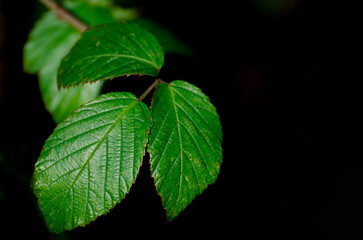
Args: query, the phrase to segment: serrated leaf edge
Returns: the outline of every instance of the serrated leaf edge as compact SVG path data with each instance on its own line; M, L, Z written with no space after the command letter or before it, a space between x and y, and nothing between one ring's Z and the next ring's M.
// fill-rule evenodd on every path
M160 198L162 207L166 214L166 218L167 222L171 222L173 220L185 211L193 202L199 196L208 189L217 181L220 174L220 170L222 166L223 162L221 158L221 162L218 166L216 170L217 170L217 174L215 176L215 180L213 181L209 181L206 187L198 194L194 195L194 197L190 199L190 203L180 212L175 216L173 216L173 217L169 215L165 205L164 204L164 199L161 195L157 190L156 182L155 178L151 175L152 178L154 183L155 191ZM151 166L152 153L148 150L149 144L150 144L149 139L154 123L151 117L152 109L151 111L152 104L152 102L149 108L150 110L150 115L151 125L149 130L148 143L147 141L146 151L149 155L149 161L150 171L152 171ZM183 82L185 81L180 80L176 80L170 83L166 82L163 81L159 83L154 92L153 99L158 86L163 83L167 85L170 92L171 91L170 86L170 85L177 81ZM199 90L206 98L210 103L210 98L206 95L197 87L193 84L192 84L188 82L187 83ZM223 157L223 131L221 131L222 135L221 142L221 154ZM218 117L219 120L221 118L220 117L217 111L215 111L215 112ZM175 111L175 109L174 102L173 103L173 107ZM214 108L215 108L213 104L212 104Z
M46 227L53 233L57 234L61 233L65 231L69 231L82 227L84 227L92 223L98 219L98 218L106 215L119 204L124 200L131 190L132 186L136 183L138 175L139 175L141 167L142 167L143 161L141 161L141 164L138 171L137 172L135 177L135 181L131 184L130 189L117 203L106 212L98 215L93 219L92 219L87 223L81 224L71 229L66 229L63 225L63 230L58 232L59 231L52 231L50 225ZM31 187L37 200L40 198L36 193L35 185L37 180L37 175L35 174L34 173L31 179ZM128 107L125 111L125 113L128 111L138 103L140 103L134 94L130 93L132 95L136 98L135 103ZM117 124L122 118L121 116L120 116L110 128L106 133L110 134L108 133L113 130L113 126ZM147 140L144 146L144 152L143 157L145 157L146 153L146 149L148 142ZM71 116L73 112L77 112L83 105L87 105L89 102L83 104L77 109L73 111L70 115ZM81 173L84 168L88 163L90 158L90 157L89 158L86 162L82 167ZM98 145L104 140L104 136L97 144ZM37 201L38 209L42 210L41 209L39 203L39 201ZM72 185L76 182L77 178L77 175L76 177L73 181ZM91 102L96 100L98 98L102 97L102 95L98 96L95 100L89 101ZM67 118L62 121L62 122L58 124L58 126L62 124ZM151 133L150 132L150 126L148 132L147 134ZM67 196L68 195L70 191L68 190ZM56 127L53 131L53 133L56 129ZM148 117L148 118L150 122L150 118ZM44 148L44 146L42 150L43 152ZM95 152L94 150L92 153Z

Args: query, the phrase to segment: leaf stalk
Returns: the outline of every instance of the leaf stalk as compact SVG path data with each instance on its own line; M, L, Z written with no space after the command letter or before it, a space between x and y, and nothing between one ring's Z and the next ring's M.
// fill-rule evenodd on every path
M83 32L88 29L88 26L84 23L65 10L65 9L60 6L53 0L39 0L41 3L51 10L56 13L59 19L63 19L76 29L81 32Z
M144 98L156 87L159 83L164 82L159 78L157 79L156 79L152 85L141 95L138 99L139 102L143 101Z

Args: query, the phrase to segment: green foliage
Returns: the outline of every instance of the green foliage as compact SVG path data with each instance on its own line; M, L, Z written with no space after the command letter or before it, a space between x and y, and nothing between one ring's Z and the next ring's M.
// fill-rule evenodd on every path
M136 74L143 75L157 76L164 62L164 54L156 38L138 25L130 23L113 23L105 25L92 27L88 31L84 32L81 39L76 44L68 55L63 59L58 72L58 85L64 87L73 86L82 83L91 82L113 78L119 76Z
M112 21L117 21L122 20L120 21L131 20L137 18L139 14L137 8L123 8L119 6L111 0L63 0L62 3L67 9L70 9L73 14L77 17L81 19L85 19L89 18L88 11L84 11L80 12L76 9L78 5L79 6L87 5L92 8L98 8L98 14L112 16ZM98 23L89 23L87 24L94 25Z
M84 105L73 113L60 124L56 128L53 133L46 141L35 168L34 177L34 191L39 199L39 206L42 211L49 229L53 232L58 233L64 230L70 230L77 226L83 226L108 211L125 197L135 180L145 152L150 124L148 119L149 113L148 107L143 103L138 101L135 96L130 93L118 92L100 96L96 100Z
M98 6L107 7L113 4L113 1L111 0L63 0L61 1L63 5L67 5L69 3L86 3L90 5L91 6Z
M99 83L74 87L66 90L57 88L57 72L62 58L64 58L75 44L80 38L81 34L67 23L57 17L55 13L46 11L36 23L29 36L29 38L24 48L24 70L29 73L33 74L38 73L40 90L44 104L56 123L60 122L74 110L82 104L90 101L97 97L104 83ZM150 30L159 39L166 54L174 54L191 55L192 51L169 31L156 23L148 19L138 17L138 11L135 9L125 9L115 5L112 1L86 0L64 0L63 3L66 9L90 26L101 24L111 23L117 21L132 20Z
M24 49L24 66L26 71L39 74L40 88L47 107L57 122L63 120L46 141L35 167L33 178L34 193L38 198L38 203L50 231L56 233L86 225L101 215L105 214L125 197L135 180L141 166L147 143L150 156L151 173L167 213L168 220L172 220L192 202L196 195L200 194L217 179L222 161L222 130L218 114L208 98L199 88L184 81L175 81L167 83L160 79L156 80L138 100L132 93L121 92L109 93L98 97L92 101L99 93L102 83L93 82L130 74L147 75L157 78L164 63L164 52L156 37L134 22L130 23L122 22L116 23L110 20L110 9L104 8L113 4L100 6L98 1L79 0L66 0L65 4L80 18L89 16L87 23L110 22L107 24L92 26L81 35L64 22L56 19L56 15L48 12L37 23ZM138 21L152 32L161 37L165 51L172 53L187 53L189 48L171 34L155 23L143 19ZM156 87L150 109L141 101ZM57 90L59 87L79 86L66 89ZM76 109L69 116L70 110ZM94 11L94 15L86 13Z
M65 1L64 5L73 15L82 20L89 25L105 24L114 22L114 19L110 10L110 9L105 6L100 5L96 5L90 4L86 2L80 1Z
M42 17L35 25L29 36L29 39L24 48L24 70L29 73L36 73L42 68L49 63L52 63L57 60L62 58L65 51L69 48L68 45L73 45L77 41L79 37L79 33L65 22L63 21L58 21L55 13L51 12L46 12Z
M60 64L60 60L59 62L54 62L47 65L41 69L38 75L39 77L39 86L42 96L44 102L47 109L52 115L53 118L56 123L60 122L69 115L72 111L76 109L82 104L90 101L97 97L100 91L103 84L100 82L90 85L79 86L67 89L58 89L56 79L57 75L57 71Z
M148 150L150 154L151 169L152 175L155 180L156 188L162 199L169 221L174 218L199 194L210 184L216 180L222 160L222 133L218 115L214 107L206 96L196 87L184 81L175 81L168 84L159 84L153 99L151 107L151 118L152 124Z
M38 73L40 91L46 108L52 115L55 122L58 123L70 114L74 110L82 104L92 100L99 94L102 84L100 83L90 86L73 88L68 91L63 90L58 91L56 80L57 72L59 66L62 58L69 52L81 35L78 31L74 29L64 21L58 20L56 14L52 12L46 12L37 23L30 34L29 39L24 48L24 70L29 73Z

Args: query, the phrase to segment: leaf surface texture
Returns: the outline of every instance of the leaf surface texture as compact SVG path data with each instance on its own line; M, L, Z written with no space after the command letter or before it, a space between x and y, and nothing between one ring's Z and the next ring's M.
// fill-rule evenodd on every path
M222 133L219 118L215 108L210 102L208 97L198 88L184 81L175 81L169 84L162 83L158 85L151 106L151 117L152 125L150 134L148 151L150 155L151 169L152 175L155 181L157 192L161 195L163 204L167 212L168 219L171 220L177 216L194 198L216 180L222 160Z
M39 205L50 231L58 233L64 230L70 230L78 226L83 226L94 220L99 216L105 214L125 197L135 180L143 159L150 125L148 107L143 103L138 101L132 93L118 92L100 96L93 101L84 105L73 113L58 126L47 140L36 164L34 175L34 191L38 199Z
M110 24L94 26L89 30L84 32L80 40L63 60L58 72L58 85L64 87L78 85L82 83L115 78L114 77L134 74L143 75L157 76L164 62L164 53L156 38L143 28L136 24L128 23L110 23Z

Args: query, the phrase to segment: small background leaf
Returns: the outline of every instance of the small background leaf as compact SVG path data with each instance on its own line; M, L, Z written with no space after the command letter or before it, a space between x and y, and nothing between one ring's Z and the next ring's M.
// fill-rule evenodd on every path
M111 5L113 5L114 0L62 0L61 2L62 4L75 3L86 3L92 6L109 7Z
M85 2L81 1L65 1L64 3L64 7L69 10L70 13L79 19L83 21L88 25L93 26L91 25L105 24L114 22L114 19L109 8L98 5L91 5Z
M135 180L144 156L150 124L148 107L143 103L138 101L133 94L121 92L99 96L96 100L84 105L73 113L55 129L53 133L47 140L35 167L34 178L34 192L39 199L38 203L50 231L58 233L64 230L70 230L78 226L83 226L94 220L99 216L106 213L126 196Z
M58 63L53 62L43 67L39 73L39 86L41 93L43 101L45 104L46 108L51 114L55 122L58 123L67 117L72 111L76 109L82 104L90 101L97 97L99 94L103 84L102 82L98 82L91 85L88 84L86 85L74 87L67 89L58 89L56 80L57 72L60 63L60 59Z
M175 81L169 84L161 83L158 86L151 105L151 117L152 125L150 134L148 151L150 155L151 169L152 175L155 181L156 188L162 199L169 220L175 218L195 197L216 180L222 160L222 132L219 117L214 106L210 102L207 96L202 93L200 89L184 81Z
M80 40L63 60L58 72L58 85L64 87L77 85L82 83L113 78L119 76L135 74L157 76L164 62L164 55L163 51L155 37L143 28L135 24L123 23L112 23L102 26L95 26L84 32Z
M52 12L46 12L36 23L29 36L29 38L24 48L24 70L29 73L33 74L38 72L41 68L50 63L52 63L56 60L61 59L64 55L64 51L68 51L66 50L64 45L68 45L69 42L74 43L78 40L80 35L70 26L66 22L58 20L56 14Z

